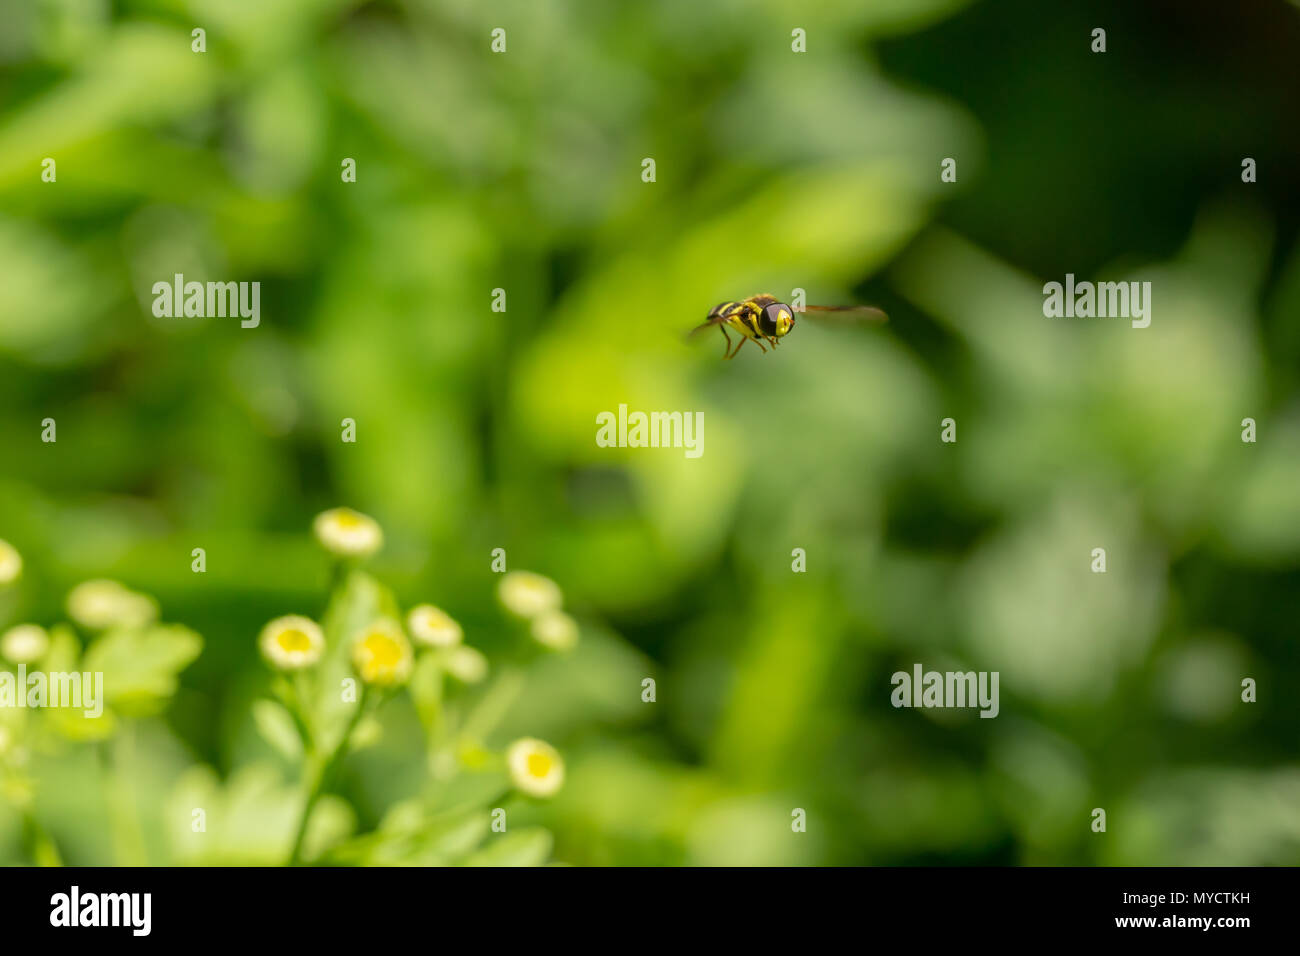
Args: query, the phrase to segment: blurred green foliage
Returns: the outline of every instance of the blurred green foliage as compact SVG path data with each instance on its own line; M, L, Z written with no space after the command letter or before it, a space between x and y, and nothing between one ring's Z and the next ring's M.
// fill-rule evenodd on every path
M377 517L388 539L373 568L404 607L429 599L452 614L491 659L510 647L493 601L492 548L559 581L584 630L573 655L539 658L487 744L536 734L564 753L569 778L555 800L512 808L509 842L485 840L475 774L434 797L439 817L411 816L427 772L416 711L394 700L375 743L351 755L313 822L312 851L343 862L453 861L612 864L1008 863L1243 864L1300 862L1296 623L1300 616L1300 256L1294 183L1295 71L1266 69L1300 49L1297 9L1278 2L1225 15L1182 3L1170 21L1117 2L1043 23L1038 5L909 0L874 3L393 0L40 0L0 11L0 532L27 565L20 586L0 597L0 624L58 621L66 591L85 578L113 577L158 597L164 617L204 636L163 714L134 716L108 746L64 744L31 754L34 820L72 864L281 862L292 838L301 780L276 739L255 635L272 616L324 612L329 566L306 532L314 513L343 502ZM798 287L814 302L877 301L892 314L885 329L797 328L776 354L720 362L721 340L686 346L680 337L719 300ZM913 665L1001 672L1001 714L891 708L889 674ZM1154 283L1152 325L1043 318L1041 284L1064 276ZM150 286L173 276L262 282L262 324L152 317ZM595 417L617 407L705 412L704 454L596 447ZM0 805L0 861L32 862L31 819ZM1110 53L1087 53L1093 20L1109 25ZM1239 182L1243 155L1260 157L1260 184ZM189 830L193 806L210 808L207 840ZM1218 42L1229 51L1211 78L1203 54ZM1089 573L1091 548L1107 548L1108 573ZM939 182L942 158L958 158L958 183ZM958 443L939 442L940 419L957 419ZM1108 833L1090 832L1092 807L1107 808ZM1258 703L1240 702L1243 677L1259 682ZM792 28L807 30L808 53L790 53ZM1240 441L1242 418L1257 419L1258 443ZM792 808L808 811L808 833L791 833ZM57 183L40 181L42 158L57 159ZM206 28L207 53L190 52L193 27ZM355 445L338 440L344 417L358 423ZM39 441L44 418L57 420L58 443ZM791 549L806 549L807 573L791 573ZM507 30L507 53L489 51L494 27ZM207 549L207 572L190 571L194 547ZM642 158L656 159L657 182L641 182ZM343 158L356 159L357 182L340 181Z

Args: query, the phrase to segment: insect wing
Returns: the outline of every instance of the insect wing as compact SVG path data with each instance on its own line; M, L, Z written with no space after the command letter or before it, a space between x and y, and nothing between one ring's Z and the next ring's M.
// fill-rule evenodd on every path
M728 322L733 317L729 315L716 315L711 317L703 323L687 332L685 337L689 339L693 338L704 331L715 326Z
M818 321L845 322L883 322L888 320L888 316L880 309L868 306L820 306L810 305L804 307L803 313Z

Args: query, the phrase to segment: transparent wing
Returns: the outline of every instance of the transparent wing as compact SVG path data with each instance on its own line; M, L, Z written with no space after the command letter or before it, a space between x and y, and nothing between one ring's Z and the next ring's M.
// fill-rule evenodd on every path
M809 305L804 307L802 313L817 321L842 322L883 322L888 320L888 316L880 309L868 306L823 306Z
M710 318L700 325L692 329L686 333L685 338L690 339L695 337L702 332L715 326L727 322L732 316L726 316L718 315Z

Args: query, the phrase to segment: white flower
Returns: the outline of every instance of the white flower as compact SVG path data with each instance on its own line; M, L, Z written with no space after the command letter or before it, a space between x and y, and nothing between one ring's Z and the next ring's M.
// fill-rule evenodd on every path
M0 586L8 585L17 580L21 573L23 564L20 554L14 547L4 540L0 540Z
M575 647L579 638L579 631L577 623L572 617L561 611L546 611L539 614L532 619L530 630L533 637L538 643L549 649L557 651L569 651Z
M563 597L559 586L550 578L527 571L506 572L499 585L498 596L503 606L518 617L529 619L545 611L557 610L562 606Z
M444 662L447 672L461 682L470 684L481 682L488 674L488 659L478 650L462 644L451 649Z
M50 641L44 628L33 624L23 624L9 629L0 639L0 654L10 662L16 664L29 664L41 659L49 649Z
M323 655L325 642L321 628L311 619L297 615L288 615L271 620L260 632L258 644L264 656L275 668L288 671L306 668L318 662Z
M363 682L382 687L396 686L405 682L411 673L413 662L413 654L410 644L398 623L390 619L379 619L363 630L357 637L353 647L352 658L354 666Z
M158 615L158 606L151 597L132 591L117 581L109 580L90 580L77 585L69 594L66 602L68 611L73 620L90 630L103 630L115 627L141 627L154 621Z
M383 543L382 529L374 519L348 508L334 508L318 514L313 523L313 530L318 540L326 550L340 557L367 557L379 549Z
M445 648L461 644L463 637L463 631L459 624L439 608L424 603L412 609L408 616L408 627L416 642L432 647Z
M512 743L507 749L506 760L511 779L515 787L526 794L536 797L549 797L558 792L564 781L564 765L560 754L550 745L543 741L532 738L523 738Z

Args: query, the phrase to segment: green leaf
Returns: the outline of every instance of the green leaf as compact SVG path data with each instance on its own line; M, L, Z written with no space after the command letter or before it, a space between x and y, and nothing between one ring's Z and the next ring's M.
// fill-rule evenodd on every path
M165 820L175 858L183 865L224 866L259 866L283 864L288 856L304 804L300 787L282 782L278 768L261 762L240 768L223 783L209 766L194 766L179 779L169 801ZM305 858L312 860L350 834L356 826L355 813L344 799L328 794L321 798L312 814L307 834Z
M275 750L292 762L296 762L302 757L303 751L302 741L292 716L282 704L268 699L259 699L252 704L252 712L255 723L260 734Z
M45 711L50 726L55 732L66 739L76 742L98 741L110 737L116 728L114 713L102 707L103 701L96 702L101 712L97 717L86 716L86 710L91 709L87 700L84 707L50 707ZM65 624L58 624L50 630L50 648L41 664L46 673L69 673L83 670L79 663L81 656L81 645L72 628ZM94 687L93 670L90 686Z
M395 616L395 601L390 590L364 571L354 570L344 580L342 585L331 594L328 607L322 623L331 656L341 655L345 657L352 640L358 632L380 616Z
M339 844L330 850L326 862L373 866L412 865L426 866L445 865L472 852L490 831L490 816L483 807L459 808L427 817L419 800L409 800L394 805L386 815L376 831Z
M202 639L195 633L180 625L160 625L141 630L119 630L110 632L94 642L85 653L83 670L104 673L104 690L108 701L115 709L129 716L147 716L157 712L176 691L178 673L191 663L202 650Z
M85 742L103 740L111 736L117 728L117 721L113 712L106 707L98 717L87 716L84 709L72 707L51 708L45 710L50 724L54 731L66 739L76 742Z
M537 866L545 863L553 848L553 837L548 830L541 828L529 828L497 837L490 838L484 848L463 859L462 866Z
M77 662L81 655L80 643L71 627L66 624L58 624L49 630L50 648L41 665L46 672L71 672L77 670Z
M439 715L442 701L443 685L443 678L437 657L432 653L422 653L417 658L412 676L408 686L409 691L422 725L427 730L433 727Z

